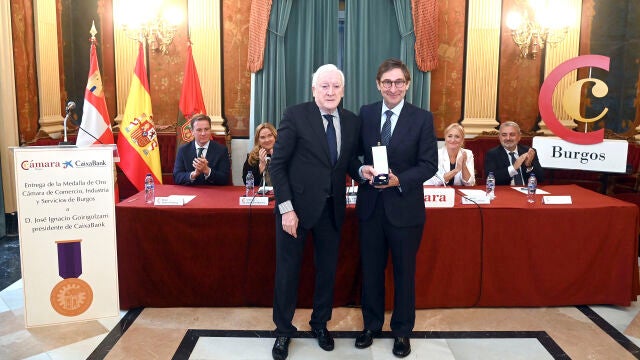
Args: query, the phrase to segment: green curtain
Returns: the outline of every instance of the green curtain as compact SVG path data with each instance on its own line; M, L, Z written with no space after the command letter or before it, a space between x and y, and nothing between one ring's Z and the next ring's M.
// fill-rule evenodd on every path
M290 16L293 0L277 0L272 2L272 6L267 35L263 65L263 69L255 74L254 89L254 127L263 122L270 122L276 124L285 107L285 88L278 85L285 84L286 79L285 74L285 34ZM253 131L251 131L249 136L253 136Z
M344 108L358 113L361 106L381 99L380 92L377 90L375 80L377 69L380 63L388 57L400 57L400 35L395 15L393 2L386 0L347 0L345 8L345 44L344 61L345 85Z
M313 72L320 66L328 63L337 64L338 52L338 1L316 0L307 0L303 1L295 1L292 9L290 23L285 38L287 70L286 95L286 105L289 106L312 100L311 80Z
M311 83L312 75L316 68L326 63L336 63L338 51L338 1L314 0L297 1L287 0L273 0L267 42L265 46L264 69L255 74L254 115L254 127L263 122L268 122L278 126L284 109L291 105L312 100Z
M415 42L416 40L411 9L411 0L394 0L395 10L399 31L401 35L400 42L400 58L407 66L411 74L411 86L407 92L405 99L412 104L427 110L430 110L430 87L431 73L422 71L418 69L415 59Z

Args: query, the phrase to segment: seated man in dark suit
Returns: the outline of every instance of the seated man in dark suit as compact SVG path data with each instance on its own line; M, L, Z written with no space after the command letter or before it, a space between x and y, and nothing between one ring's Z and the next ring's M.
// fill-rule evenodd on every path
M527 184L530 174L534 173L538 182L543 181L543 171L536 154L535 150L519 143L521 136L520 128L518 124L512 121L508 121L501 124L499 130L499 138L501 145L491 149L486 153L484 167L485 177L492 171L496 180L496 185L518 185L523 186Z
M191 120L191 131L194 137L194 140L179 147L174 165L173 174L174 183L178 185L228 185L230 170L230 161L228 151L226 147L214 141L211 141L211 120L209 116L202 114L193 116Z

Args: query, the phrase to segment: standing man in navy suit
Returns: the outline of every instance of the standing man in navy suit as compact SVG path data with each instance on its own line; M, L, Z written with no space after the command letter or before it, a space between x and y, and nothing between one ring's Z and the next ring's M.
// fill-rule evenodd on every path
M344 93L344 74L334 65L328 64L319 67L312 77L312 92L315 101L299 104L286 109L281 120L270 169L276 202L276 265L273 310L273 319L276 326L276 340L272 350L273 359L280 360L287 359L290 338L296 335L296 328L292 323L296 305L300 270L306 238L309 232L313 234L314 257L316 273L312 312L310 322L313 335L317 337L319 346L326 351L334 350L334 341L326 326L332 315L334 287L341 228L345 213L345 181L347 169L355 159L359 130L359 120L352 112L338 108Z
M485 174L485 179L489 172L493 172L496 180L496 185L509 185L526 186L530 176L533 172L538 182L542 182L544 174L543 170L540 164L535 150L519 143L521 136L520 126L516 123L511 121L506 121L501 124L499 128L499 138L501 145L491 149L486 153L484 166Z
M437 142L434 132L433 118L431 113L405 102L404 97L410 85L410 74L406 65L397 59L387 59L380 65L376 78L377 87L384 101L363 106L360 110L361 128L360 152L364 155L364 166L349 169L353 177L369 180L359 186L356 206L359 222L363 282L362 287L362 308L364 329L357 337L354 345L358 348L367 348L372 344L373 338L380 334L384 322L385 304L385 272L389 251L392 257L394 280L394 309L390 324L394 338L393 354L398 357L406 357L411 351L409 337L415 324L415 282L416 256L421 240L425 218L423 183L437 172ZM377 174L373 167L372 147L386 145L389 170L389 185L371 186L371 179Z
M173 174L174 183L178 185L227 185L229 180L230 168L230 163L228 151L226 147L214 141L210 141L211 137L211 120L209 116L202 114L192 116L191 122L191 131L194 137L193 141L183 145L178 149L174 165Z

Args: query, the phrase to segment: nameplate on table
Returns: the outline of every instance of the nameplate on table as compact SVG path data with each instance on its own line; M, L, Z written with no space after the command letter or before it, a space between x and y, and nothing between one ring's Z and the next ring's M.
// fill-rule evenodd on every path
M244 196L239 198L239 205L242 206L265 206L269 204L269 197L265 196L245 197Z
M466 205L471 204L490 204L490 199L484 190L470 189L461 189L460 191L464 194L461 198L461 203Z
M173 197L169 196L171 197L156 197L154 203L154 205L159 206L183 206L184 204L184 199L180 197Z
M543 203L546 204L572 204L572 200L571 196L566 195L568 196L543 196Z
M424 196L424 200L425 208L446 208L454 206L455 195L455 191L453 188L441 187L425 187L423 190Z

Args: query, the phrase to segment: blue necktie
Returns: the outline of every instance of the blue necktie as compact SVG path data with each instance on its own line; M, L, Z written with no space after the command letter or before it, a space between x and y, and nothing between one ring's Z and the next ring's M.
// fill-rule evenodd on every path
M336 164L337 160L337 141L335 128L333 122L333 115L327 114L323 115L323 116L328 122L326 130L326 135L331 163L332 167Z
M394 113L390 110L386 110L388 111L385 111L386 119L383 125L381 132L381 139L382 145L388 146L387 145L389 144L391 136L391 118L393 114Z
M516 169L518 173L514 176L514 184L517 185L524 185L523 179L520 172L520 168ZM511 162L512 166L516 161L515 154L514 152L509 152L509 154L511 158Z

